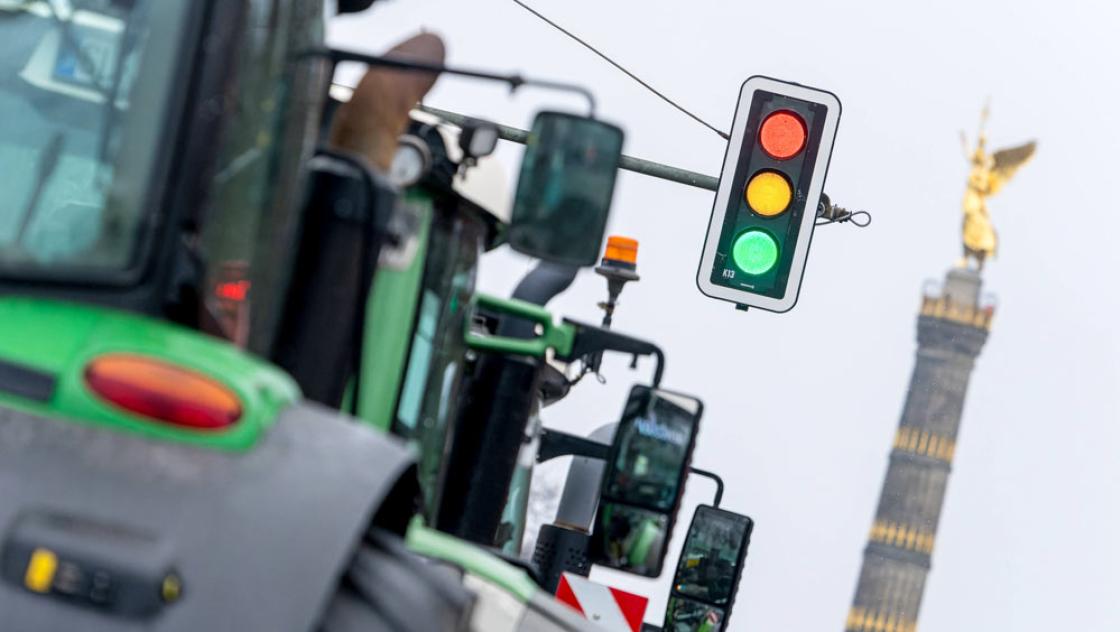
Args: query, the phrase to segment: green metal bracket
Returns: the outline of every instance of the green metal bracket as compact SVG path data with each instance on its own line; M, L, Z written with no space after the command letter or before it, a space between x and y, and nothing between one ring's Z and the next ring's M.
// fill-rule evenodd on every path
M512 338L483 334L471 330L471 320L467 319L464 337L467 345L473 350L543 358L550 347L559 355L567 355L571 353L575 340L577 328L569 323L556 323L550 312L538 305L514 299L504 299L479 293L473 300L473 308L480 307L503 314L527 320L541 326L543 332L538 337L527 339Z

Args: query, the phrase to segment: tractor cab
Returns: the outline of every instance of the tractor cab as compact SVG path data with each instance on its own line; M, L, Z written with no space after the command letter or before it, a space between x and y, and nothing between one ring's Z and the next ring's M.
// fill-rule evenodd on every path
M0 293L95 303L167 319L247 344L252 332L256 351L266 356L269 325L282 284L273 261L284 239L292 239L297 205L290 202L311 147L300 146L318 111L311 85L319 64L313 60L293 60L294 53L322 39L322 9L299 3L258 0L247 3L119 1L94 2L7 2L0 5L4 76L0 91L0 167L4 176L0 196ZM260 230L277 234L277 247L256 247ZM225 286L217 297L212 290L230 280L241 285ZM263 322L258 328L248 326L253 315ZM234 311L228 301L246 303Z
M0 368L0 609L17 629L546 629L593 629L536 588L523 572L469 543L410 526L419 493L416 456L398 442L321 405L371 415L383 402L371 374L396 370L373 358L394 348L365 340L351 324L406 322L409 358L424 355L411 339L439 333L441 319L462 318L473 294L473 259L497 234L497 222L480 213L445 213L440 205L399 193L388 171L346 148L316 146L330 79L328 62L310 52L323 44L323 5L286 0L200 1L97 0L85 2L0 2ZM420 411L434 384L401 374L408 396L392 391L392 410L420 395ZM414 262L425 249L458 264L428 273ZM412 307L394 305L393 283L413 288ZM304 381L307 367L330 379ZM376 283L366 273L384 263Z

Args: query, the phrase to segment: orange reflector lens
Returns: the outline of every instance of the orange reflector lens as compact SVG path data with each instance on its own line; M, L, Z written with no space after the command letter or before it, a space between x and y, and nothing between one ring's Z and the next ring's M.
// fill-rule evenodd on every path
M792 200L793 193L791 185L786 177L776 171L760 171L754 175L748 183L745 193L745 197L749 207L758 214L765 217L775 217L786 211Z
M785 160L796 156L805 146L807 138L807 128L802 118L796 113L786 110L779 110L769 115L762 123L759 134L759 140L764 151L771 157L778 160Z
M127 411L156 420L184 427L209 430L225 428L233 424L240 418L242 411L240 401L231 390L205 375L158 360L141 356L125 354L111 354L98 357L86 367L85 381L92 391L105 400Z
M636 265L638 249L638 240L620 236L609 236L607 243L606 250L603 257L604 262L612 262Z

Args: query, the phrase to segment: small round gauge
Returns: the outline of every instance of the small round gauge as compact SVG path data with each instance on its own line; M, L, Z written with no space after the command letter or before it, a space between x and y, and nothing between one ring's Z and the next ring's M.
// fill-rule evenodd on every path
M401 188L412 186L421 180L431 167L432 161L431 153L426 143L418 137L410 135L405 135L400 137L397 150L392 161L388 175L391 181Z

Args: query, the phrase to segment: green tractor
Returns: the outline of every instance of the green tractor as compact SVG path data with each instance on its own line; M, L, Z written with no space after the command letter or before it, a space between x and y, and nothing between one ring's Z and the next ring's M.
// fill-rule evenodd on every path
M565 396L572 381L551 362L586 362L607 350L658 357L657 380L664 362L656 345L568 319L558 323L543 305L568 286L581 266L598 259L622 137L617 129L589 119L545 111L537 117L513 204L508 203L501 170L485 158L497 140L492 124L472 119L456 125L416 110L408 132L401 137L390 174L407 188L396 215L395 225L409 228L397 236L397 244L383 249L364 317L362 353L351 389L334 392L327 404L351 411L357 418L405 439L417 454L424 503L420 512L426 525L498 551L516 563L523 533L529 480L540 435L539 410ZM507 243L542 260L509 300L473 292L481 254ZM582 154L615 157L583 168L570 159L561 171L567 183L534 173L535 166L551 154L578 153L571 144L599 143ZM550 205L567 203L572 192L579 192L579 212L564 210L564 228L573 234L555 239L557 222L543 216L557 212ZM598 177L601 194L594 205L584 201ZM524 191L550 191L552 198L540 199ZM336 88L335 94L348 100L350 91Z
M513 380L503 369L473 376L467 388L463 359L478 350L515 358L576 357L606 348L574 323L555 324L548 313L528 304L473 297L473 279L481 251L514 237L539 254L554 246L545 224L502 222L449 187L443 172L400 195L382 155L393 156L406 121L398 119L435 79L373 72L359 105L335 114L327 144L319 147L332 65L322 51L323 5L289 0L89 0L81 2L0 1L3 78L0 88L0 498L0 611L13 629L192 630L594 629L592 625L552 599L524 570L482 547L428 527L450 517L446 485L459 439L448 430L472 404L457 405L456 389L482 400L487 379ZM482 307L536 320L544 333L532 341L490 335L476 321ZM546 183L571 170L544 159L531 167ZM597 251L606 214L602 207L589 216L600 224L582 248ZM552 119L552 133L578 140L580 124ZM370 2L338 2L339 10L365 10ZM404 435L415 449L365 425ZM562 203L563 189L541 188Z

